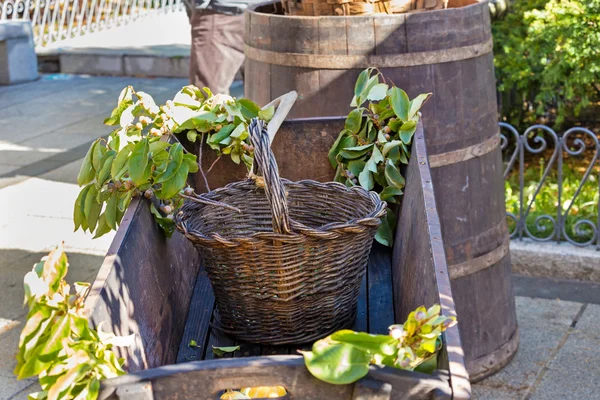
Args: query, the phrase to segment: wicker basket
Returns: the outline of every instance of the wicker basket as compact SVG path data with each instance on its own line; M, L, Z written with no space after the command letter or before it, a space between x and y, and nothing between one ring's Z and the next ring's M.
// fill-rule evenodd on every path
M385 14L394 14L432 10L445 8L446 4L448 0L282 0L282 5L286 15L321 16L337 16L362 15Z
M255 166L261 176L251 175L253 179L234 183L187 201L175 218L177 227L199 250L212 285L216 301L220 330L242 341L273 345L299 343L313 341L341 328L350 326L355 317L359 290L376 230L386 212L385 205L374 192L368 192L360 187L349 188L339 183L324 183L308 180L293 182L279 178L277 165L269 145L269 137L260 120L253 120L249 128L251 139L255 149ZM228 208L213 204L215 202L228 204Z

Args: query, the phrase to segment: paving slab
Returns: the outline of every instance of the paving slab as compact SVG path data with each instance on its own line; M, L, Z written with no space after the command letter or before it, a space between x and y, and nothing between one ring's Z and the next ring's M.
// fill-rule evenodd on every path
M564 344L550 364L540 383L535 389L531 400L570 399L600 399L600 305L589 305L583 313Z
M23 380L19 381L13 378L0 376L0 399L8 399L12 400L12 396L33 385L33 382L29 380Z
M568 301L516 297L516 305L520 336L520 343L518 352L506 368L474 386L475 398L492 399L496 396L500 399L506 398L517 399L524 399L545 366L559 346L561 340L568 332L574 319L582 308L582 304Z

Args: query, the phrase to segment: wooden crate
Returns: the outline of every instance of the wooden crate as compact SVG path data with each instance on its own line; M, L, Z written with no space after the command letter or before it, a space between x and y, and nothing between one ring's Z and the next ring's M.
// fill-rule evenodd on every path
M457 326L444 333L444 345L438 360L438 370L432 376L389 368L372 367L367 377L352 385L330 385L316 379L306 370L302 357L295 352L303 346L276 347L242 344L239 351L222 359L215 360L210 347L238 344L212 328L214 301L209 281L191 244L180 233L167 240L153 220L145 200L132 201L92 289L87 305L92 321L97 324L103 321L118 335L135 334L135 343L120 354L127 359L128 375L102 382L101 398L140 399L217 399L223 389L250 386L284 385L292 399L356 399L360 398L395 399L466 399L470 397L470 388ZM382 333L394 322L403 322L409 312L418 306L441 303L445 315L455 315L454 306L422 127L415 134L410 163L405 171L407 184L400 210L394 249L374 245L361 293L357 320L352 329ZM272 144L283 176L292 169L306 178L331 179L332 171L327 163L311 163L309 158L327 152L343 125L343 118L286 121ZM218 180L226 176L235 180L236 170L230 163L219 167ZM290 152L291 141L312 144L310 152ZM196 341L199 347L189 348L190 340Z

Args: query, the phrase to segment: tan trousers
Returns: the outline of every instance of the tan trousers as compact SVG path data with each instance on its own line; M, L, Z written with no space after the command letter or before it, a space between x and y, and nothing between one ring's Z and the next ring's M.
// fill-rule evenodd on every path
M219 14L209 10L194 10L190 19L192 38L190 65L190 83L199 87L209 87L213 93L229 94L229 89L234 80L236 74L242 65L244 60L243 46L244 24L244 16Z

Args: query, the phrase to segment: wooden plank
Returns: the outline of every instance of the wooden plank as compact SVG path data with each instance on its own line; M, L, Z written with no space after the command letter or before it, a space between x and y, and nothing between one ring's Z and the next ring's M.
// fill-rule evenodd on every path
M407 171L406 188L403 198L399 224L397 230L392 262L392 273L394 285L394 304L396 312L395 319L399 322L403 321L411 310L421 305L429 306L436 302L440 304L444 315L457 316L457 307L454 302L445 254L440 221L436 204L433 184L428 162L428 157L422 123L417 128L413 141L412 154ZM457 399L470 398L471 390L459 333L460 323L444 332L445 348L437 366L449 369L453 396ZM463 293L469 294L472 288ZM419 260L418 264L411 260Z
M357 305L357 315L351 330L365 332L369 331L368 319L369 313L367 295L367 284L368 274L365 274L361 282L360 290Z
M379 55L394 54L402 54L408 52L406 32L406 16L401 14L397 15L381 16L374 18L374 28L375 54Z
M117 349L119 355L126 358L128 372L175 363L188 312L190 301L199 266L198 254L189 241L176 231L171 238L166 238L151 214L146 199L134 199L126 213L86 301L86 312L93 324L108 323L106 329L118 335L135 334L135 343L130 347Z
M319 71L319 83L320 87L319 98L308 115L303 115L303 117L313 117L321 115L326 116L347 116L351 110L350 103L354 95L354 88L356 80L362 70L356 69L334 70L324 69Z
M163 367L103 381L99 399L116 398L116 389L120 389L119 398L125 400L133 400L134 393L140 390L126 390L151 382L154 400L170 399L191 400L214 399L224 390L229 388L255 386L285 386L292 398L303 399L329 399L350 400L354 398L355 385L331 385L317 379L307 371L302 356L271 356L267 357L249 357L189 363ZM407 399L410 394L410 399L451 399L451 393L447 382L440 377L386 367L382 368L371 366L366 381L390 384L393 400Z
M481 27L482 19L481 15L486 4L479 3L473 5L449 10L439 10L417 13L406 14L408 52L420 52L447 49L484 42Z
M344 17L347 22L346 35L347 33L347 55L371 55L375 54L375 28L374 21L375 17L369 16L365 17L361 16L354 16L350 17ZM348 68L353 67L349 65Z
M240 349L234 352L233 357L244 357L259 356L263 354L263 346L256 344L247 343L236 341L236 345L240 345ZM282 354L288 354L287 352Z
M277 40L272 40L270 50L283 53L318 54L320 42L319 37L319 18L293 18L277 16L270 17L270 34L272 38L277 38Z
M290 118L304 117L314 115L314 108L318 103L319 95L319 74L318 70L306 68L272 65L270 65L270 74L271 100L287 93L292 90L296 90L299 98L289 115Z
M262 355L266 356L277 355L281 355L296 354L296 349L301 347L299 346L262 346Z
M391 249L375 242L370 255L368 267L368 320L369 332L375 334L388 334L388 327L394 323L394 309L392 287L391 262Z
M224 334L218 330L211 327L204 357L205 360L209 360L223 358L232 358L234 354L230 353L226 353L222 356L218 356L213 353L213 347L228 347L237 345L234 339ZM214 318L213 321L214 324Z
M202 360L207 349L209 326L212 317L214 306L214 297L211 285L205 270L202 267L199 272L193 294L186 324L180 345L177 359L177 363ZM197 343L197 347L190 347L189 344L192 340Z
M333 55L347 55L347 38L346 29L347 19L335 16L333 17L320 17L317 19L318 23L318 54Z

